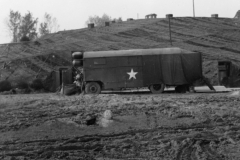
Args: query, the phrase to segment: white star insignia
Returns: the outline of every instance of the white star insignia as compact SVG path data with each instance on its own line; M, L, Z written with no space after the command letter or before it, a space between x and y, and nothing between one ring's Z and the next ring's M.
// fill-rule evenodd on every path
M128 75L129 73L130 78L129 76L129 81L131 78L136 79L136 74L139 72L134 72L132 68L131 71L132 72L127 72Z

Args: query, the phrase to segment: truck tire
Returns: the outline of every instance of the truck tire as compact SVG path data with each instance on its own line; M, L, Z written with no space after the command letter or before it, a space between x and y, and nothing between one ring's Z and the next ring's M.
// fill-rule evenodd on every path
M86 94L99 94L101 92L101 88L99 84L96 82L88 82L85 87L85 90Z
M159 94L163 92L165 87L165 85L163 84L154 84L149 87L150 91L154 94Z

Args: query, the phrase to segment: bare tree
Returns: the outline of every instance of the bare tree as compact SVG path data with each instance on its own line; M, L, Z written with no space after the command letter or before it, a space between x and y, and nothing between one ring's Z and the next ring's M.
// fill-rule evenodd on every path
M37 34L36 30L38 19L34 19L32 14L33 13L29 12L22 17L21 22L19 27L19 31L18 36L20 40L23 37L27 37L31 40L35 40L33 39L37 38Z
M117 18L115 18L112 20L118 23L121 23L122 22L122 18L120 16L117 20Z
M13 42L18 42L19 38L18 39L19 27L21 23L21 15L18 11L14 12L15 11L11 10L10 11L9 17L5 20L7 21L5 22L11 38L12 43Z
M40 26L39 30L40 36L42 36L46 34L58 32L56 31L59 31L60 26L59 26L56 18L51 16L51 15L47 13L46 12L44 16L44 20L41 24L40 22Z
M37 37L36 28L38 19L34 19L32 13L29 12L23 16L21 16L20 12L16 11L16 12L11 10L9 16L6 21L7 30L8 29L12 40L11 41L13 42L26 41L27 39L32 40L36 38Z
M240 19L240 9L236 14L234 18L239 19Z
M48 26L46 22L42 22L44 23L40 23L40 27L39 30L40 38L42 36L50 33L49 29L48 31Z

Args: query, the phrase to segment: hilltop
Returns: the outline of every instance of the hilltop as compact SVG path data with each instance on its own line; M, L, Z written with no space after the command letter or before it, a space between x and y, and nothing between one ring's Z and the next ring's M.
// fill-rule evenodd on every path
M189 50L203 53L203 69L204 75L211 79L213 84L217 84L217 60L229 60L236 64L240 64L240 47L239 43L240 39L240 35L239 20L236 18L219 18L197 17L173 17L171 20L172 47L171 45L169 39L169 22L167 18L145 19L126 21L119 23L111 23L110 26L103 27L87 28L57 32L57 33L46 35L33 42L18 43L12 44L4 44L0 45L0 57L1 75L0 79L2 80L8 77L15 79L20 76L24 76L30 79L37 76L42 78L46 77L46 73L49 73L54 70L56 71L56 66L67 66L71 65L71 51L91 51L110 50L133 49L158 48L173 47L178 47Z

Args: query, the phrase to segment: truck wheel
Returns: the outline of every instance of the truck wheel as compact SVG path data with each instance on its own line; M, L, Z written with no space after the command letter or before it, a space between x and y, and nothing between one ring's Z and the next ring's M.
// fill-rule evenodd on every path
M85 89L86 94L99 94L101 92L101 88L99 84L96 82L90 82L86 84Z
M165 87L165 85L163 84L156 84L152 85L149 87L150 91L154 94L159 94L163 92Z

